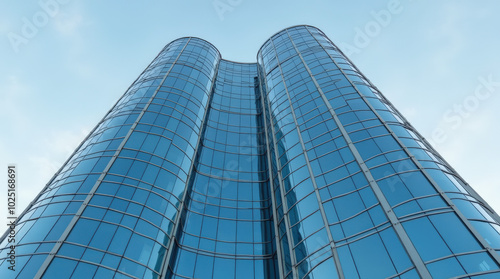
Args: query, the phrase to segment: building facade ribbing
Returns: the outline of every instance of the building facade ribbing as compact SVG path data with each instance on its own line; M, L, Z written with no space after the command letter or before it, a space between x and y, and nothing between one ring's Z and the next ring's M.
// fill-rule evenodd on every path
M224 60L214 45L195 37L180 38L167 45L99 123L18 219L16 272L9 271L7 233L3 236L0 253L0 278L372 278L500 278L500 218L487 204L425 140L378 90L319 29L311 26L296 26L280 31L263 44L257 55L257 63L240 63Z

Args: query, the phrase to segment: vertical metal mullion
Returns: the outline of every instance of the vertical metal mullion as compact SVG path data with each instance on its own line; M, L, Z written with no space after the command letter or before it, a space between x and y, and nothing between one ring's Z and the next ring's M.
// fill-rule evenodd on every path
M330 249L331 247L332 254L339 278L344 279L343 271L338 254L337 250L329 225L325 210L324 209L315 178L314 173L310 164L306 148L302 137L300 128L298 124L289 92L285 80L282 68L277 54L277 50L272 40L271 42L275 50L276 56L284 87L290 107L291 112L298 136L300 145L301 145L303 153L314 190L318 203L318 207L320 212L329 241ZM293 41L289 34L288 35L288 30L285 30L293 46L294 46Z
M308 67L305 63L302 57L301 58L323 100L327 106L333 118L346 141L348 146L355 158L370 186L378 200L387 217L391 223L395 231L408 254L411 260L414 264L418 272L422 278L432 278L419 254L410 239L396 215L393 211L385 196L373 177L369 169L364 162L359 152L350 138L349 134L345 129L329 101L326 97L319 84ZM317 42L321 47L321 45L314 37L306 26L306 29L309 33ZM345 76L344 72L341 73Z
M36 279L41 278L52 261L60 248L74 227L76 223L85 209L106 175L118 156L127 141L135 129L139 122L142 117L157 94L166 79L168 75L186 47L191 39L190 37L182 49L179 53L176 59L172 64L155 91L129 130L127 134L123 139L112 157L94 185L88 194L86 198L75 215L67 226L65 230L62 234L34 277Z
M338 65L333 58L319 42L312 33L309 34L315 39L332 61L339 69L361 98L383 124L387 130L398 143L412 161L433 186L436 191L445 201L474 236L495 260L500 265L500 255L491 247L477 230L473 226L470 222L457 208L453 202L445 193L421 164L419 161L403 143L399 138L392 130L386 121L385 122L376 110L369 102L366 98L358 89L352 81ZM368 79L362 75L360 71L356 68L358 74L364 77L364 79L368 81ZM346 58L343 53L340 54ZM351 64L353 63L348 60Z
M274 183L272 169L271 155L269 151L270 149L267 127L266 111L264 99L264 94L262 88L262 84L260 81L264 79L264 76L261 80L259 67L257 64L258 78L258 83L261 102L261 107L263 123L262 122L263 127L266 145L266 155L268 164L269 186L270 193L272 204L272 208L273 212L272 214L272 218L274 225L275 235L275 239L277 252L279 273L279 278L284 278L284 272L282 254L283 252L281 243L279 230L278 223L278 214L276 202L276 198L274 192Z

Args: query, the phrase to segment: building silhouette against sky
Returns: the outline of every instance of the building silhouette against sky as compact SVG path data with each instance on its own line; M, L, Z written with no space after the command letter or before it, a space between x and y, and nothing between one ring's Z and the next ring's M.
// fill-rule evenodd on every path
M500 218L446 162L319 29L309 26L295 26L274 34L258 51L257 63L240 63L224 60L216 48L204 40L192 37L180 38L167 45L106 115L20 217L17 225L16 272L8 270L6 233L0 248L0 278L282 278L482 278L500 278Z

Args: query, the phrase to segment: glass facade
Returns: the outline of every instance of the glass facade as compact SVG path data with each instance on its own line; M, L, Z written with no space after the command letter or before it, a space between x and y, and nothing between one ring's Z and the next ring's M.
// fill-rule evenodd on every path
M9 271L7 233L2 238L0 249L0 278L316 278L478 278L500 278L500 218L486 203L425 140L378 90L319 29L309 26L296 26L280 31L264 43L257 55L257 63L238 63L222 59L217 49L202 39L191 37L178 39L167 45L124 94L18 219L16 242L16 272Z

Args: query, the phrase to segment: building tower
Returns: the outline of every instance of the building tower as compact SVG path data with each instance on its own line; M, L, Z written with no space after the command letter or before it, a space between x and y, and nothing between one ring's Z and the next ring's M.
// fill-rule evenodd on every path
M426 141L376 88L319 29L309 26L296 26L280 31L264 43L257 55L257 63L240 63L224 60L216 48L204 40L192 37L180 38L167 45L98 124L18 219L16 241L16 272L9 271L7 233L0 240L0 278L306 278L313 279L400 278L500 278L500 218L487 204Z

